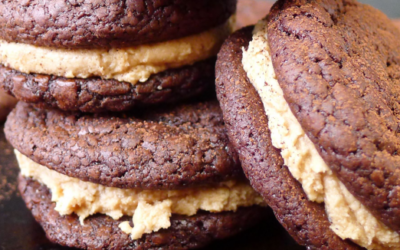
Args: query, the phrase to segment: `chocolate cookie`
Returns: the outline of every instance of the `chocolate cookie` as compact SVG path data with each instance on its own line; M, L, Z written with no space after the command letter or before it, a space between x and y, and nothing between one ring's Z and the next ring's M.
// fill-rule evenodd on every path
M268 213L266 208L257 207L241 208L235 212L211 213L201 212L191 217L176 215L171 216L171 227L160 231L145 235L140 239L136 240L132 240L129 235L122 232L117 225L123 221L129 221L131 218L126 217L116 221L107 216L101 215L92 216L86 219L84 225L81 225L77 216L73 215L61 216L54 210L55 204L51 202L51 195L48 189L44 186L35 181L19 176L19 189L27 207L31 210L34 217L41 225L44 229L48 238L52 241L61 245L86 249L181 249L198 248L207 245L213 240L226 238L234 235L254 225L264 218Z
M217 79L216 83L218 96L224 116L230 140L239 153L242 166L253 187L261 194L272 209L280 222L298 243L312 249L338 250L343 249L362 249L351 242L340 239L330 228L330 223L324 209L323 205L309 201L299 182L295 180L285 165L279 151L273 147L271 140L271 134L268 128L268 121L260 97L250 82L242 65L242 48L247 47L252 38L253 27L248 27L237 32L226 41L222 48L217 61L216 71Z
M349 0L330 0L318 1L294 0L292 1L279 1L274 7L269 15L268 38L271 49L272 61L277 77L285 98L295 116L323 159L349 191L381 221L393 230L400 232L400 177L398 169L400 162L400 138L399 134L400 114L399 96L400 92L400 32L385 15L369 6Z
M100 78L78 79L69 79L61 77L39 74L25 74L4 66L0 65L0 86L20 100L29 103L33 103L41 107L53 107L68 111L96 112L107 111L121 111L151 105L163 103L170 103L189 98L198 94L214 85L214 70L215 60L214 58L177 69L172 69L153 75L146 82L139 82L134 85L127 82L120 82L116 80L105 80Z
M17 100L10 96L0 89L0 122L4 121L6 118L8 114L13 108L15 105L17 101Z
M102 1L85 0L81 1L44 1L35 0L22 2L12 1L0 1L0 38L10 42L26 43L46 47L71 48L90 48L123 47L164 41L199 33L223 23L236 11L236 0L156 0L121 1L110 0Z
M224 180L242 178L243 175L237 155L229 143L219 106L215 100L202 103L188 104L160 109L142 110L133 114L105 115L84 115L80 113L65 113L55 110L41 110L24 103L20 102L10 115L5 126L6 137L13 146L23 154L40 164L66 175L88 181L114 187L127 188L160 189L173 189L219 183Z

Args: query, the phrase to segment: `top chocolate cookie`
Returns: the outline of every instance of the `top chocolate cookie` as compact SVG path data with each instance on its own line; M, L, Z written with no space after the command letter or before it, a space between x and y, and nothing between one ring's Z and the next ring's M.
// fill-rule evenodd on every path
M0 38L10 42L24 43L47 47L70 48L90 48L123 47L164 41L194 34L211 28L223 23L235 12L237 0L133 0L128 1L112 0L99 1L91 0L75 1L77 0L43 1L36 0L28 1L7 1L0 1Z
M400 48L400 32L385 15L371 7L349 0L322 0L309 2L305 0L278 1L271 12L268 21L268 40L275 72L285 98L295 116L323 159L349 191L381 221L395 231L400 232L400 180L399 175L400 157L398 153L400 146L399 128L400 120L399 90Z
M118 114L86 115L79 113L66 113L55 110L48 110L38 109L24 103L20 102L10 115L5 126L5 133L8 140L17 150L37 163L41 164L62 174L107 186L124 188L161 189L176 189L214 184L227 180L243 179L243 175L237 155L230 144L227 136L218 102L214 101L208 101L199 103L183 104L171 107L144 109L133 114Z

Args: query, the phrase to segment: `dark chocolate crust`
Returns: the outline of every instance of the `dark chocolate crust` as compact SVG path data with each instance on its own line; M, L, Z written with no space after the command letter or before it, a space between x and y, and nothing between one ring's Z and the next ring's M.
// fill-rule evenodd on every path
M369 6L350 0L323 0L316 1L293 0L277 2L269 16L268 34L274 68L285 98L294 114L311 140L316 146L321 156L351 193L359 200L381 221L394 230L400 233L400 155L400 125L400 32L385 15Z
M17 100L14 98L8 95L2 90L0 88L0 123L4 122L6 118L9 113L14 107L16 104ZM1 82L1 78L0 80Z
M174 39L198 33L214 27L223 23L235 12L237 0L132 0L128 1L112 0L84 0L80 1L74 0L44 1L38 0L20 1L1 0L0 5L0 38L10 42L26 43L46 47L71 48L97 48L124 47L163 41Z
M160 231L145 235L141 238L137 240L132 240L129 235L122 232L117 225L124 221L131 221L133 218L125 217L116 221L105 215L97 215L87 218L84 225L81 225L77 216L73 215L61 216L58 212L54 210L55 204L51 202L51 196L50 192L46 187L31 179L26 178L19 176L19 189L24 200L27 206L31 211L37 222L41 224L47 236L52 242L71 247L75 247L85 249L128 249L132 250L157 249L187 249L198 248L206 245L214 240L226 238L234 235L262 221L268 214L267 208L257 207L241 208L234 212L210 213L202 212L190 217L179 215L173 215L171 218L171 227Z
M226 132L221 112L217 100L207 102L168 107L161 109L141 110L141 113L129 114L119 114L86 115L79 113L66 113L56 110L47 110L39 109L24 103L20 102L9 116L5 125L5 133L8 140L15 148L35 162L66 175L107 186L125 188L160 189L178 189L182 188L216 184L224 180L244 178L237 155L230 144Z
M218 98L220 102L229 136L232 144L239 153L242 166L254 189L260 193L273 210L278 220L298 243L312 249L336 250L345 249L363 249L350 242L341 240L329 227L330 223L324 209L323 204L319 204L309 201L300 184L293 178L280 155L280 151L274 148L271 141L267 118L261 100L256 91L249 81L242 65L242 47L247 47L252 38L252 27L248 27L233 34L224 44L218 56L216 71L217 78L216 82Z
M120 82L116 80L105 80L100 78L78 79L69 79L61 77L39 74L25 74L7 67L0 65L0 88L3 87L8 93L25 102L34 104L39 107L46 108L52 107L61 109L67 111L98 112L111 111L122 111L134 108L158 104L175 102L192 97L199 94L208 88L214 86L215 76L215 58L195 63L196 64L176 69L172 69L153 75L146 82L139 82L134 85L127 82Z

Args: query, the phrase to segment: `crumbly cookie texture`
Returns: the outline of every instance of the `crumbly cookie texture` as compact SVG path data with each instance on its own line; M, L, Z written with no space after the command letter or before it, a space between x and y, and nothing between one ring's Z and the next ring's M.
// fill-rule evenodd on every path
M231 143L239 153L243 170L250 179L253 188L261 194L273 210L276 217L289 233L298 243L311 249L362 250L363 248L348 240L344 241L330 229L330 223L323 204L310 201L301 185L293 176L285 165L280 153L272 144L271 137L271 132L268 127L268 120L260 97L248 78L242 63L243 47L247 49L249 44L252 39L254 27L247 27L236 32L228 38L221 50L216 66L216 89Z
M59 49L44 47L37 47L32 45L9 42L0 39L0 63L23 73L35 73L59 76L69 78L79 78L100 77L104 79L113 79L134 84L148 80L151 75L170 69L192 64L207 59L216 55L222 43L225 39L233 30L235 21L235 15L223 24L210 30L194 35L178 39L160 43L141 45L128 48L96 49L79 49L75 50Z
M196 96L208 89L214 87L215 75L215 57L179 68L171 69L152 75L147 81L133 85L127 82L122 82L115 80L108 80L95 77L83 79L79 78L68 79L63 77L53 76L42 74L26 74L0 64L0 88L3 88L18 99L27 103L32 103L42 108L47 108L52 107L68 111L78 111L94 113L109 111L122 111L136 109L157 104L173 103L178 101Z
M229 142L218 102L214 99L202 102L194 102L143 109L139 112L119 114L113 113L99 115L95 114L67 113L53 109L38 109L21 101L9 116L5 125L5 135L14 148L38 163L65 175L106 186L123 188L158 189L168 190L217 184L223 181L245 179L237 154Z
M4 1L0 3L0 38L12 42L26 43L38 46L73 49L82 48L117 48L165 41L195 34L219 25L226 21L231 15L235 13L237 0L209 0L193 1L171 0L151 0L119 1L111 0L93 1L89 0L71 1L52 1L31 0L23 2L11 1Z
M275 73L289 106L305 132L329 167L353 195L379 220L393 230L400 233L400 173L398 167L400 163L400 136L399 132L400 114L399 98L400 94L399 76L400 60L400 31L385 14L370 6L360 3L356 0L324 0L318 1L298 0L288 1L280 0L272 9L268 17L268 39Z
M54 210L55 204L51 200L51 194L48 188L30 178L26 178L20 175L18 179L18 188L25 203L35 219L42 227L45 232L48 239L53 242L65 246L74 247L80 249L107 249L111 248L116 249L134 250L151 249L165 250L178 249L197 249L203 247L208 244L213 240L226 238L234 235L260 222L270 214L266 208L258 206L254 206L246 208L241 208L234 212L211 213L202 211L193 216L173 215L171 218L171 224L170 228L144 235L141 239L136 240L132 240L129 234L122 232L119 227L119 224L124 221L130 221L129 217L124 217L117 221L106 215L97 215L86 218L84 226L79 222L79 218L74 214L61 216L58 212Z
M255 205L264 205L264 201L251 187L248 183L232 181L224 182L212 187L192 188L177 190L156 190L122 189L110 187L83 181L60 174L36 163L15 150L21 171L23 176L32 178L48 187L52 194L52 201L56 203L55 210L62 215L66 215L74 213L78 215L82 224L87 217L94 214L105 214L116 220L125 215L133 217L133 228L126 222L120 224L120 228L126 233L131 234L132 239L140 239L142 235L170 227L170 218L172 214L191 216L196 214L200 210L212 212L235 211L240 207L247 207Z
M301 183L310 200L318 202L325 202L325 208L332 223L331 229L343 239L349 239L368 249L400 249L400 239L399 235L377 220L344 186L337 178L323 160L295 117L285 99L281 88L277 80L271 59L267 36L267 21L263 20L255 26L253 39L250 43L248 50L243 52L243 67L247 73L250 80L262 99L265 111L269 119L269 128L271 132L272 142L275 147L281 150L281 154L292 175Z

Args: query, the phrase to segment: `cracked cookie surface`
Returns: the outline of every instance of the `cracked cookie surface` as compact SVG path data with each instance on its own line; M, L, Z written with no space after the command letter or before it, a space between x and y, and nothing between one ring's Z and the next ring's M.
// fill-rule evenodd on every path
M134 1L108 0L103 1L91 0L78 1L74 0L46 1L35 0L29 1L17 1L1 0L0 5L0 37L6 41L32 44L38 46L64 48L100 48L123 47L165 41L198 33L219 25L226 21L236 10L236 0L145 0Z
M213 86L214 82L214 73L215 57L192 65L183 67L176 69L172 69L153 75L146 82L140 82L135 85L127 82L97 78L79 79L81 78L67 78L41 74L26 74L10 68L0 65L0 86L20 100L29 103L45 108L53 107L68 111L96 112L113 111L121 111L138 108L146 106L176 102L180 100L187 99L203 92Z
M211 213L201 212L191 217L187 216L173 215L171 219L171 227L160 231L145 235L140 239L136 240L132 240L129 235L122 232L118 226L121 222L130 220L130 217L124 217L119 220L114 220L107 216L103 215L95 215L86 219L84 225L80 224L78 217L74 215L61 216L54 210L55 204L51 202L51 194L46 187L31 179L19 176L19 189L24 200L27 206L31 211L37 222L41 224L48 238L53 242L66 246L81 248L98 249L108 248L111 249L129 249L133 250L146 249L181 249L198 248L206 245L214 240L226 238L234 235L256 224L268 216L268 210L261 207L257 207L241 208L234 212Z
M229 142L219 106L215 100L198 103L187 103L176 106L147 110L143 109L133 114L87 115L79 113L66 113L56 110L47 110L39 109L24 103L20 102L10 115L5 127L6 138L19 151L36 162L62 174L111 187L153 189L174 189L215 184L224 180L237 179L242 179L243 175L237 155Z
M400 32L385 15L371 7L349 0L323 0L312 2L300 0L279 1L272 10L269 16L268 35L273 63L279 83L292 111L324 160L350 192L377 218L393 230L400 232L400 181L398 167L400 163L400 158L397 154L400 147L400 140L398 135L400 118L399 92L400 46Z
M351 242L340 239L330 228L331 224L325 212L323 204L319 204L309 201L300 183L291 175L280 154L279 150L275 149L271 140L271 133L268 127L268 120L261 99L249 80L242 64L242 48L247 48L249 43L252 39L252 33L253 27L248 27L237 32L227 39L218 56L216 68L216 87L218 96L231 143L238 152L245 173L255 190L262 194L265 200L273 210L277 218L297 242L312 249L364 249Z

